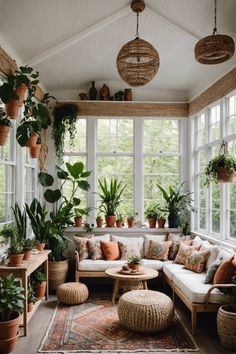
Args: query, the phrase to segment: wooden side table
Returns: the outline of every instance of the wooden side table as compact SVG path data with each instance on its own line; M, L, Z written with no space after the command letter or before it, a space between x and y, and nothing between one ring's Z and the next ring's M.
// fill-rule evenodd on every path
M28 322L39 305L42 300L38 300L34 306L33 311L28 314L27 309L28 285L28 276L34 271L41 265L45 266L44 267L44 271L47 279L46 296L46 300L48 297L48 256L51 251L49 250L45 250L37 254L33 254L31 258L27 261L23 261L22 265L18 267L13 267L6 264L0 266L0 278L12 273L16 278L20 278L22 282L22 286L24 289L24 294L25 298L24 303L23 322L24 332L24 336L28 336Z
M150 268L144 268L143 266L142 270L141 270L143 274L126 274L120 273L121 269L121 267L113 267L106 270L105 273L108 277L110 277L114 279L113 293L112 296L112 303L114 306L116 299L117 295L119 291L120 283L120 281L124 280L128 282L131 281L143 282L143 287L144 289L148 289L147 284L147 280L154 278L158 276L158 271L154 270Z

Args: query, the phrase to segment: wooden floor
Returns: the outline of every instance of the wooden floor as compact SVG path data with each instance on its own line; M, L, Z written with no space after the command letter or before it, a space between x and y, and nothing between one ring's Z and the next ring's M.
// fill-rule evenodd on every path
M27 353L32 354L36 354L38 350L41 341L44 335L54 311L55 307L57 303L55 295L50 295L48 302L42 302L38 309L32 318L29 323L29 333L28 337L20 337L14 354L23 354ZM221 345L217 335L215 323L215 315L200 314L198 328L198 333L195 340L200 349L201 350L195 353L206 354L231 354L234 352L224 349ZM189 329L190 327L190 311L179 301L177 301L176 306L178 312L185 326ZM96 287L89 287L90 293L96 294L101 294L101 286L97 285ZM104 289L102 286L102 292L106 294L109 300L111 300L111 288ZM157 354L166 353L167 352L158 352ZM178 352L170 352L173 353L180 353ZM155 354L155 352L151 353Z

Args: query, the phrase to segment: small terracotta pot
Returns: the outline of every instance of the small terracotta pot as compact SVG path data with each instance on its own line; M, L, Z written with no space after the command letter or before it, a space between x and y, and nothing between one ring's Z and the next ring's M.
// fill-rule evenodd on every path
M117 220L116 221L116 227L118 228L122 228L123 224L123 221Z
M128 264L129 268L133 270L134 271L139 272L140 270L140 264Z
M35 296L37 299L41 299L44 298L46 291L46 281L44 281L40 283L36 283L34 287Z
M7 102L5 106L6 106L6 112L7 116L8 116L12 119L17 119L19 112L20 106L19 108L18 101L16 100L9 100L11 101Z
M0 125L0 144L1 146L5 145L7 139L9 134L10 127L8 126Z
M98 228L102 228L103 222L104 220L101 218L97 219L96 218L96 223Z
M77 227L81 227L82 225L83 220L82 217L80 217L76 216L75 218L74 216L74 223L75 225L73 226Z
M164 218L160 219L157 219L158 227L160 228L164 228L166 220L167 219L162 219Z
M43 251L45 247L45 243L40 243L36 245L37 250L40 252L42 252Z
M25 84L21 84L20 86L16 88L15 92L18 96L19 98L17 102L18 102L18 106L21 107L23 104L25 97L26 92L28 88L27 87Z
M37 135L33 133L28 140L27 144L25 145L28 147L32 147L36 146L37 141L38 137Z
M34 304L32 303L28 303L27 306L27 312L31 312L33 310Z
M133 228L135 224L135 220L132 218L127 218L127 219L128 228Z
M105 218L106 222L106 226L109 227L114 227L115 222L116 220L116 216L114 215L106 215Z
M13 267L17 267L21 265L23 261L24 253L16 255L9 255L9 265Z
M32 257L32 251L30 250L26 250L28 251L24 251L24 256L23 260L27 261L28 260Z
M152 228L156 228L156 221L158 221L154 218L148 218L149 227Z
M29 151L31 159L32 158L37 158L39 155L41 147L41 144L36 144L35 146L29 147Z

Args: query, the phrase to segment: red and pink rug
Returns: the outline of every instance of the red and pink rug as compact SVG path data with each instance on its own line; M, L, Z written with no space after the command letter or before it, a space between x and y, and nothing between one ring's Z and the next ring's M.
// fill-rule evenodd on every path
M181 323L177 313L172 325L167 329L160 333L148 334L136 333L129 330L122 326L119 322L116 307L104 300L93 300L80 305L74 306L67 306L59 305L56 309L48 329L43 339L38 352L47 353L102 353L100 352L115 353L122 352L124 353L169 351L190 352L199 350L193 339Z

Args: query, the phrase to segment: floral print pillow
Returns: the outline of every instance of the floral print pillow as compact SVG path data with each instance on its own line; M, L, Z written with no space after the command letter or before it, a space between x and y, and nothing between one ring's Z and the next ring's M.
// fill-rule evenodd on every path
M149 247L148 252L146 256L146 258L150 259L161 260L167 260L168 258L169 249L172 243L172 241L160 242L154 240L150 240L149 243Z
M184 268L191 270L197 273L201 273L204 271L206 264L208 258L210 254L210 251L192 251L187 257L186 259Z
M79 254L79 260L81 261L89 258L88 242L88 238L82 237L76 237L75 235L74 239L75 245L77 250Z
M182 243L180 243L179 249L177 254L174 260L175 263L182 264L184 265L187 258L190 254L193 251L198 250L198 247L186 245Z
M118 243L121 255L121 260L126 260L134 256L141 256L140 251L138 245L134 243L129 243L131 244L119 242Z
M104 259L104 258L101 246L100 241L95 239L91 239L89 240L88 241L88 248L91 259L95 261L95 260Z
M192 240L190 240L176 241L174 240L171 245L170 248L168 258L170 260L174 260L179 250L180 244L181 243L185 244L190 246L192 244Z

